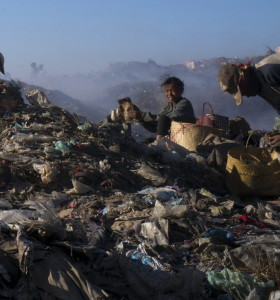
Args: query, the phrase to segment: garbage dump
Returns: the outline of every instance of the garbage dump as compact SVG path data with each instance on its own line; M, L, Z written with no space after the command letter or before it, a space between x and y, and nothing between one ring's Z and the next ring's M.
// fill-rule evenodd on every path
M227 150L245 145L230 139L226 140L216 136L201 144L193 152L166 138L149 144L139 143L131 136L130 124L109 122L80 122L76 116L59 107L53 105L36 90L25 97L30 103L12 111L3 112L0 121L0 224L1 234L0 251L1 299L209 299L279 299L280 287L279 267L280 223L280 195L265 197L236 195L229 190L225 180Z

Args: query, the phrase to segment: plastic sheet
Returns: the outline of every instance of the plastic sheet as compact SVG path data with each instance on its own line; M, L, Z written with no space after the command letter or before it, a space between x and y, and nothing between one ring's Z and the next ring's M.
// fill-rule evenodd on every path
M165 184L166 180L167 179L163 176L156 170L145 164L143 164L140 169L137 170L136 173L142 176L146 179L151 181L155 186L160 186Z
M242 300L246 299L246 298L255 287L274 287L274 281L262 282L258 282L252 275L240 272L234 272L226 268L219 272L211 271L207 272L207 278L209 282L212 286L216 288L233 294L236 299Z
M45 135L25 134L27 133L16 133L10 138L12 141L21 143L28 142L38 142L40 143L51 142L55 139L53 137Z
M69 194L83 194L87 193L91 191L93 191L92 187L91 187L80 182L74 179L72 179L73 188L66 192Z
M164 138L155 141L149 145L151 148L155 149L160 152L170 151L174 151L180 155L180 156L185 157L188 153L189 155L190 151L176 143L172 141L168 138Z
M22 221L32 219L36 219L39 217L39 213L35 211L27 210L11 209L9 210L5 210L0 212L0 221L9 224L16 223Z
M189 207L186 205L181 205L163 204L158 201L156 201L153 213L153 216L159 218L168 218L166 217L180 218L185 217L189 210Z

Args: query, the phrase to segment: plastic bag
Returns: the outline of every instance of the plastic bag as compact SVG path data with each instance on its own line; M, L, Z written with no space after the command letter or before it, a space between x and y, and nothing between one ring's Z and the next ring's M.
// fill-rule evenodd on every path
M166 183L166 178L163 176L156 170L152 168L145 164L143 164L140 169L136 170L136 173L140 175L146 179L152 181L155 186L160 186Z
M57 141L55 144L55 149L60 151L64 154L70 152L70 148L69 143L68 143L61 141Z
M171 217L180 218L184 217L187 214L188 210L188 206L186 205L180 205L164 204L164 205L158 201L156 201L155 204L155 206L153 214L154 217L161 218Z
M71 194L84 194L88 192L93 191L93 189L89 186L82 183L74 179L72 179L73 189L70 190L66 193Z
M148 255L145 249L145 247L143 243L142 243L138 245L137 249L128 251L126 254L127 257L129 257L134 260L138 260L141 261L142 264L147 265L151 267L155 270L165 270L165 267L155 258Z
M49 163L34 163L33 166L34 170L40 174L42 182L47 184L48 183L55 181L59 172L56 168Z
M150 241L157 245L168 245L169 243L169 239L168 235L169 231L169 224L168 220L164 219L156 219L152 222L146 222L141 224L140 230L140 234Z
M232 293L235 297L235 298L240 300L244 300L254 288L259 286L262 287L274 287L274 281L262 282L258 282L251 274L247 274L242 272L234 272L226 268L220 272L210 271L206 273L208 281L213 287L224 291Z

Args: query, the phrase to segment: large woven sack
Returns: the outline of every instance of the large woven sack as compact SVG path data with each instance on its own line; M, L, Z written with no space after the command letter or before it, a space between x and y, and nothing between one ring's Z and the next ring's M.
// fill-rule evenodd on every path
M172 121L171 126L170 140L182 146L191 151L197 151L196 148L198 145L202 143L209 134L213 134L218 136L220 137L224 135L224 131L220 129L212 127L187 123L178 122Z
M251 146L242 146L244 147L239 147L229 150L227 158L226 173L226 183L229 190L234 194L242 196L262 196L260 197L276 196L280 195L280 164L277 158L265 148L259 148Z

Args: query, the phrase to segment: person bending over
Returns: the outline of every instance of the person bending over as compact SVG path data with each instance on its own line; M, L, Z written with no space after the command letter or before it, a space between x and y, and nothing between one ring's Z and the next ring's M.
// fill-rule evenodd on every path
M246 64L234 64L230 63L221 67L218 73L218 78L221 90L230 93L234 98L236 105L241 105L243 102L243 96L249 97L258 95L268 102L280 114L280 53L275 53L265 58L256 64L251 66L250 62Z
M280 112L280 53L276 53L266 57L255 65L251 65L250 63L244 64L226 64L225 66L221 67L218 73L218 79L222 90L231 94L235 101L236 105L241 105L243 102L243 96L249 97L258 95L268 102L279 114ZM266 134L266 138L272 146L273 145L280 144L280 131L271 131Z

